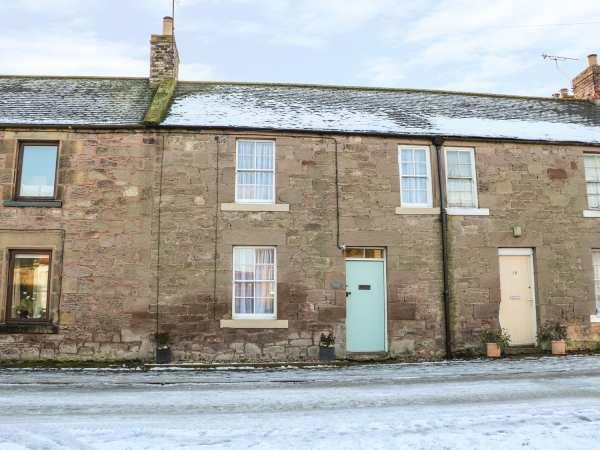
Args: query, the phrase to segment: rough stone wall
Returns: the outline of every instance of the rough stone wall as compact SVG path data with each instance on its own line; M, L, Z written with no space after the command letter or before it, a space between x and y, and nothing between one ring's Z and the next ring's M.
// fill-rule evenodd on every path
M537 318L539 325L546 322L561 321L570 324L571 345L577 349L585 341L597 339L599 324L590 324L590 316L595 310L593 275L591 250L600 248L600 228L597 219L583 217L586 201L583 155L585 151L599 151L584 147L506 143L483 143L449 142L448 145L475 147L479 201L479 208L490 208L490 216L461 217L451 215L449 222L453 334L457 351L479 346L478 335L485 328L499 326L498 319L500 299L498 248L509 247L534 248ZM512 233L512 226L520 226L524 234L516 239Z
M175 357L180 360L297 360L316 358L320 332L334 331L338 356L345 356L345 271L343 254L336 246L335 144L331 138L301 136L232 134L224 135L191 133L168 136L166 147L161 214L161 284L160 317L161 330L169 332L172 337ZM394 213L399 201L397 151L398 139L354 138L338 137L341 219L341 243L350 246L379 246L387 248L388 312L389 351L394 355L439 356L443 347L441 322L441 270L437 216L399 216ZM232 312L232 251L234 245L273 245L277 247L278 273L277 301L278 318L289 320L289 329L220 329L220 319L230 319ZM289 212L221 211L220 203L234 203L235 155L236 138L274 139L276 143L276 202L289 204ZM217 239L217 274L215 288L214 269L215 235Z
M345 261L336 243L335 139L308 135L198 132L0 131L0 181L3 200L12 197L17 140L61 140L58 189L63 206L57 209L0 207L0 253L11 245L20 245L34 232L52 242L60 258L62 283L53 280L53 296L61 299L52 319L59 327L59 334L0 334L0 359L153 359L158 264L159 270L158 331L169 332L176 361L303 360L316 358L320 332L334 331L338 357L345 357ZM452 330L458 352L476 348L481 330L498 325L499 285L497 249L501 247L533 247L535 251L538 321L561 320L568 322L572 348L595 347L600 339L600 325L589 323L594 307L591 248L600 248L600 233L596 219L582 217L586 204L582 156L588 147L481 142L446 142L450 145L475 147L480 208L490 208L491 216L449 217L452 309ZM438 215L396 215L399 204L397 145L429 143L391 138L337 136L340 204L340 243L347 246L385 247L387 254L388 339L391 356L430 358L443 356L444 341L440 239ZM290 321L288 329L221 329L219 320L232 318L232 250L234 245L276 245L278 318ZM220 204L234 202L235 143L238 138L273 139L276 144L276 203L289 204L289 212L223 211ZM511 226L522 226L523 237L513 238ZM439 206L437 184L433 182L434 206ZM1 283L0 306L5 299L6 285ZM435 152L431 152L435 182ZM0 266L5 277L5 257Z
M3 201L11 198L16 168L17 140L60 140L58 182L59 199L63 201L62 208L20 208L0 206L0 224L3 246L40 246L40 236L49 236L47 244L56 249L54 262L59 263L62 279L56 277L58 271L53 269L52 289L60 291L60 304L56 305L57 297L51 297L52 320L59 328L59 334L0 334L0 359L127 359L150 358L153 353L152 335L154 328L156 246L152 239L154 220L159 141L153 135L131 132L0 131L0 181ZM0 304L6 301L6 282L0 286ZM4 258L2 264L2 279L6 278ZM57 237L48 230L60 231Z

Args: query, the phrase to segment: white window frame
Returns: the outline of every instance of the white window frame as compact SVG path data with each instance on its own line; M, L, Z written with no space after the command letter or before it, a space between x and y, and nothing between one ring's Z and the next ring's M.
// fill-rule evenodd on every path
M588 183L599 183L596 181L589 181L587 177L585 165L585 157L591 157L600 160L600 153L584 153L584 174L585 188L586 202L587 210L593 213L596 213L600 211L600 207L592 207L590 204L589 198L587 190ZM590 214L590 217L597 217L597 214Z
M277 276L278 278L277 269L277 248L274 246L259 246L237 245L232 247L232 316L233 320L266 320L264 319L272 320L277 318ZM235 285L236 281L235 277L234 254L236 248L241 248L257 250L262 249L272 249L274 253L274 287L273 310L272 314L236 314L235 295ZM252 280L256 282L258 280Z
M469 154L471 162L472 193L474 201L474 204L470 206L452 206L447 203L446 208L459 209L477 209L478 207L477 176L475 162L475 152L474 148L466 147L444 147L444 159L446 191L446 199L448 199L448 184L449 177L447 151L460 152L465 152Z
M401 208L433 208L432 189L431 164L430 155L430 147L425 146L398 145L398 160L399 178L400 200ZM427 197L426 203L409 203L402 200L402 180L403 176L402 171L402 150L424 150L426 155Z
M274 140L248 139L237 139L236 143L235 172L235 202L242 204L275 204L276 200L276 159L276 143ZM237 177L239 170L239 142L266 143L271 143L273 146L273 153L272 170L252 170L255 172L273 172L272 200L255 200L239 199L238 194L238 177ZM241 170L244 171L251 171L249 170Z

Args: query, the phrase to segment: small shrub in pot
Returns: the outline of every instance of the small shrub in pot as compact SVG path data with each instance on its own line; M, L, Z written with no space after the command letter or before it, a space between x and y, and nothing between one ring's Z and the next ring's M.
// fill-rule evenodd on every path
M548 348L550 346L553 355L566 355L567 327L557 322L550 322L541 326L538 333L538 340L542 348Z
M156 364L166 364L170 363L172 359L172 355L171 350L169 344L169 333L155 333L156 351Z
M500 329L498 330L485 330L481 335L481 340L484 345L486 349L486 355L491 358L499 358L506 350L510 344L511 337L505 329Z
M334 346L335 342L335 338L332 332L330 332L326 335L322 332L320 336L319 349L319 360L326 361L332 361L336 359L335 354L335 348Z

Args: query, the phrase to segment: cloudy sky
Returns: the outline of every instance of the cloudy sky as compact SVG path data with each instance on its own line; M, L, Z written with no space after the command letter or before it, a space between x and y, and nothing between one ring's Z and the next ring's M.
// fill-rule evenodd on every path
M585 56L600 49L600 4L597 0L390 0L177 0L176 33L182 64L180 79L190 80L268 81L420 88L536 95L547 95L569 85L569 80L585 66ZM0 41L0 74L19 74L146 76L148 70L149 34L160 32L161 17L170 13L171 0L4 0L2 4L3 37ZM580 58L557 65L542 58L542 53Z

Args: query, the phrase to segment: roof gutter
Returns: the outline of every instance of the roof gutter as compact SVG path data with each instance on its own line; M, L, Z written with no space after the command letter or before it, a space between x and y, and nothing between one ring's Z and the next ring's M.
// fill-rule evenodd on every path
M444 137L435 137L432 141L435 147L436 151L437 175L438 187L440 198L440 227L442 260L443 286L444 327L445 335L445 355L446 359L452 359L452 350L451 313L450 302L451 302L449 285L448 240L448 215L446 210L447 204L447 198L445 186L445 176L443 152Z
M30 129L89 130L137 130L150 129L155 132L187 131L191 132L206 131L222 132L227 131L267 133L283 133L301 135L313 135L317 136L336 135L367 136L391 138L414 139L421 139L431 141L441 138L441 135L427 134L392 133L357 131L329 130L303 130L283 128L262 128L252 127L169 125L150 123L145 124L140 122L135 124L60 124L0 123L0 129L9 130ZM523 144L582 146L600 147L600 142L566 141L523 139L519 138L459 135L448 136L444 135L445 140L472 142L524 143Z
M501 143L512 142L528 144L545 144L600 147L600 142L571 141L535 139L528 139L509 137L497 137L465 135L449 135L427 134L357 131L331 130L320 130L262 127L217 126L166 125L161 123L156 129L163 130L214 131L221 133L227 130L241 132L285 133L303 135L339 135L367 136L393 138L414 139L421 139L431 141L441 138L446 141L491 142L499 142Z

